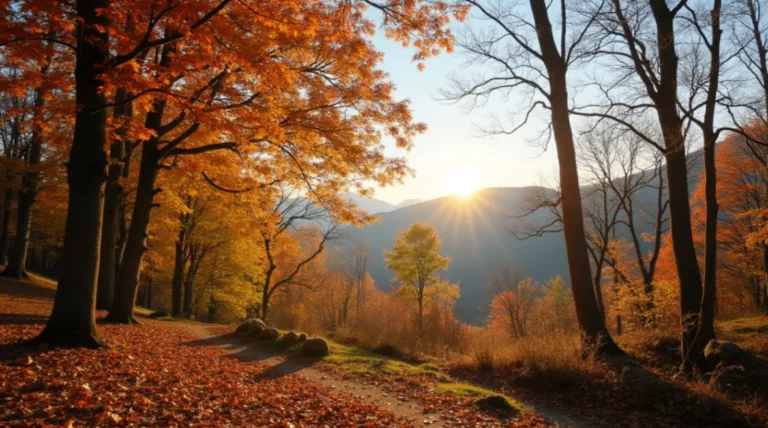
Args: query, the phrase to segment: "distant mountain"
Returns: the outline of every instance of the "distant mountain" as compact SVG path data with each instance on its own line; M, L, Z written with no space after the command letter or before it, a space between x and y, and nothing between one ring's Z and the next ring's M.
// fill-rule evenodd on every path
M367 198L355 193L345 193L343 196L347 199L353 201L357 206L370 214L374 214L388 212L403 208L423 202L423 199L407 199L396 205L391 204L385 201L374 198Z
M436 229L442 240L442 254L452 257L449 270L441 275L452 281L459 281L462 295L457 304L456 311L461 318L469 322L481 322L492 296L488 293L487 285L491 277L502 264L511 263L523 269L524 273L539 281L543 281L554 275L567 273L566 256L562 234L554 234L524 241L514 239L506 231L513 224L507 214L516 212L532 188L489 188L475 193L473 197L465 199L453 196L439 198L392 211L379 213L381 221L364 228L349 228L345 233L351 241L364 240L368 242L371 256L369 270L379 288L388 290L392 275L385 267L383 251L391 247L397 234L415 222L428 224ZM531 221L546 221L548 213L536 212ZM546 192L555 192L550 189L542 189Z
M519 213L519 209L532 192L541 192L554 194L554 190L540 187L489 188L477 192L470 198L446 197L425 201L389 211L379 208L380 221L364 228L347 228L346 235L351 241L366 240L370 249L370 272L380 289L389 290L392 273L385 268L382 251L391 247L397 234L415 222L425 223L435 228L442 239L442 254L452 257L448 271L441 274L447 279L460 282L461 296L456 305L456 314L466 322L476 323L484 320L492 297L488 289L489 280L505 262L520 268L523 274L541 283L559 274L568 282L567 258L562 232L520 241L507 232L522 222L533 224L546 224L552 220L548 212L540 210L522 220L508 215ZM656 191L648 188L636 194L635 207L644 207L643 216L654 217ZM694 190L702 167L701 151L689 154L689 190ZM639 232L652 233L651 225L640 220ZM625 236L626 230L618 229L617 236ZM589 188L582 188L582 195L589 195ZM644 243L646 251L650 250L651 243Z
M344 197L353 202L361 209L371 214L391 211L397 208L395 206L387 202L378 199L363 197L355 193L345 193Z
M424 202L424 200L416 198L417 199L407 199L401 202L393 208L395 209L399 209Z

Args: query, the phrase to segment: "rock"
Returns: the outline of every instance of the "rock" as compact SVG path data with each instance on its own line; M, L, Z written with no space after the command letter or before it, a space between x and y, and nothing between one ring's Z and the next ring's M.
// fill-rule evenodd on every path
M149 318L153 319L157 319L161 318L170 317L170 313L166 310L159 310L152 312L149 316Z
M251 336L258 336L267 328L266 324L261 320L256 318L247 320L238 326L235 331L236 333Z
M280 339L280 344L286 347L289 347L299 343L299 336L296 332L292 331L291 331L283 335Z
M324 357L330 354L330 350L328 342L322 338L309 338L304 341L301 351L301 354L306 356L318 358Z
M744 350L734 343L729 341L720 341L713 339L705 346L704 354L706 361L713 367L721 363L728 365L736 364L745 362L748 358L748 354Z
M298 337L298 341L301 343L305 342L307 340L307 336L306 333L300 333Z
M279 330L273 327L271 328L267 328L262 331L260 337L262 339L271 340L275 340L279 338L280 334Z
M496 412L508 414L514 414L519 412L519 410L513 406L512 406L507 398L500 395L488 395L488 396L475 400L473 403L478 409L487 412Z

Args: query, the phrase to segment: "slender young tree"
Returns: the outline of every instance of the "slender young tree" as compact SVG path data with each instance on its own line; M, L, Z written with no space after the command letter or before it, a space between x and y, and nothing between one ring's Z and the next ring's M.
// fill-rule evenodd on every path
M392 281L399 283L398 291L403 294L414 298L417 306L417 323L419 334L423 334L424 309L430 300L447 300L452 301L458 298L458 285L448 283L439 277L438 272L447 270L450 262L450 257L439 255L441 243L437 233L431 226L415 223L407 229L401 232L396 239L391 250L385 250L384 255L387 269L393 271L394 275Z
M340 224L334 219L323 205L301 197L296 197L296 191L284 185L276 185L277 197L264 199L261 203L270 204L272 208L262 207L264 214L258 221L258 246L262 253L263 277L253 277L249 278L261 298L261 320L267 321L269 314L269 305L274 294L285 287L298 286L317 291L324 281L320 278L310 278L305 275L311 264L322 254L329 243L340 238ZM296 243L292 233L303 233L318 237L310 249L294 248ZM313 223L323 225L319 232L307 227Z

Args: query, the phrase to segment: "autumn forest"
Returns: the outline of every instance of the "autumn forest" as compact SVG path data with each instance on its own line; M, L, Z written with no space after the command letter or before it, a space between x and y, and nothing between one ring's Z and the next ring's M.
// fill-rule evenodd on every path
M768 5L758 0L285 0L0 0L0 426L231 426L716 427L768 427ZM494 141L500 152L438 140L425 99L463 112L460 121L472 124L472 139ZM385 190L434 188L417 179L446 181L445 195L394 204L375 199ZM442 66L438 90L409 93L399 89L420 73ZM550 154L551 175L521 176L531 148ZM420 174L423 143L435 159L454 159L465 170L428 158L441 177ZM481 181L478 177L498 166L510 180ZM394 72L387 60L404 52L409 61Z

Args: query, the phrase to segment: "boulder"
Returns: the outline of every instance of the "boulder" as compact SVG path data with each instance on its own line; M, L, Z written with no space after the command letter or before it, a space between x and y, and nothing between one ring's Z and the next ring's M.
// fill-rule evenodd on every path
M748 359L748 355L744 350L734 343L729 341L720 341L713 339L705 346L704 354L706 361L713 367L721 363L728 365L743 363Z
M299 343L299 336L296 332L292 331L291 331L283 335L280 339L280 344L286 347L289 347Z
M490 395L477 399L472 403L480 410L486 412L494 412L509 415L519 413L519 409L513 406L506 397L499 395Z
M301 354L305 356L316 358L321 358L326 356L330 354L330 350L328 342L322 338L309 338L304 341L301 351Z
M267 326L262 320L256 318L247 320L239 325L236 329L235 333L251 336L258 336L265 330Z
M280 334L279 330L273 327L271 328L267 328L262 331L260 337L261 339L270 340L275 340L279 338Z
M166 310L159 310L152 312L149 316L149 318L153 319L157 319L161 318L170 317L170 313Z

